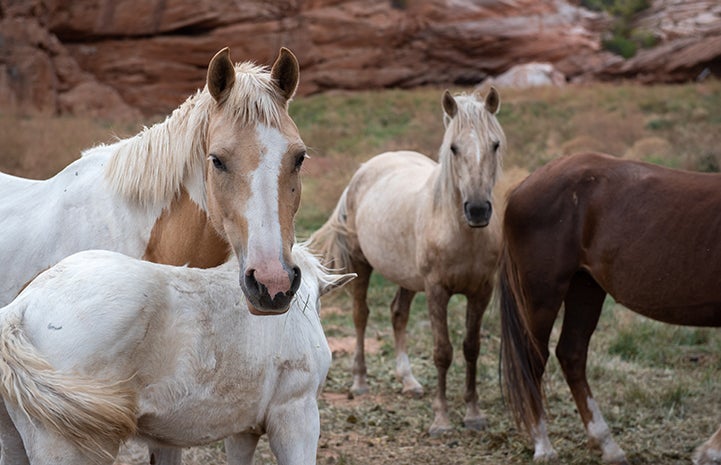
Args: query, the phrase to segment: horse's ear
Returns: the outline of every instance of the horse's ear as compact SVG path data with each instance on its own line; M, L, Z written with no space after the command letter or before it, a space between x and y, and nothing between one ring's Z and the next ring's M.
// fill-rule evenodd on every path
M499 111L500 107L500 96L497 90L494 86L491 86L488 94L485 99L485 106L486 110L490 112L491 114L495 114Z
M442 97L442 106L445 113L449 118L453 118L457 113L457 104L455 100L448 90L445 90Z
M345 274L331 275L329 277L329 281L321 285L319 291L319 295L322 296L326 294L331 291L343 286L358 276L354 273L349 273Z
M207 81L207 86L209 91L215 100L219 103L224 102L229 95L235 81L235 69L229 55L229 48L226 47L221 50L211 59L208 70Z
M281 47L278 57L272 67L271 72L272 78L278 86L282 94L286 101L291 99L295 95L299 80L299 65L296 57L288 48Z

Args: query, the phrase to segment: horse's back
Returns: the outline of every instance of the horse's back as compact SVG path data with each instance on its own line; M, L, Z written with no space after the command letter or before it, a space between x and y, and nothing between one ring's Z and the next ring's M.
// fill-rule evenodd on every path
M718 277L721 273L721 248L717 245L721 231L721 218L709 212L721 211L721 176L675 170L644 163L624 160L605 155L589 153L565 157L552 162L533 173L510 194L504 220L504 235L514 259L532 274L546 274L548 281L566 282L579 270L586 270L602 288L623 305L666 322L705 325L721 325L721 289L718 285Z
M23 324L25 330L41 353L45 354L57 369L67 369L79 364L87 364L96 366L113 365L124 353L140 344L145 336L153 312L166 304L166 282L158 265L134 259L118 253L102 250L90 250L71 255L40 275L28 285L13 303L6 308L22 305L24 313Z

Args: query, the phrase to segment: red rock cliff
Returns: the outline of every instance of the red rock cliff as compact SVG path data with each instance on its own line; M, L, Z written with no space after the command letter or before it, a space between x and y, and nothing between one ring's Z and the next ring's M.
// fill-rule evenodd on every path
M386 87L408 87L429 84L475 84L514 65L532 61L551 62L570 79L586 79L642 76L647 82L691 79L706 67L714 71L721 55L721 10L714 0L659 0L642 19L663 36L662 45L627 62L600 50L600 38L609 21L566 0L282 0L264 1L210 0L85 0L72 3L64 0L0 0L0 106L32 107L47 112L81 112L87 114L137 116L139 110L147 114L168 112L204 83L206 65L213 54L223 46L230 46L233 59L271 63L280 46L290 47L301 62L301 95L332 89L362 89Z

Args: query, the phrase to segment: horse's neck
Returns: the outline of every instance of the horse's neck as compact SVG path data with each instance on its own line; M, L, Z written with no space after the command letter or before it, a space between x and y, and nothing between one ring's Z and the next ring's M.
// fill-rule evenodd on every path
M153 227L143 259L158 263L205 268L213 267L225 262L229 255L229 245L216 231L206 213L191 199L186 191L184 189L163 212Z

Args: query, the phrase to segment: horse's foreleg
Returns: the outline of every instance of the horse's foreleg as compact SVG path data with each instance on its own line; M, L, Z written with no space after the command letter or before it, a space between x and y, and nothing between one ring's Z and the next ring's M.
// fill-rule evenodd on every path
M224 442L226 453L226 458L228 465L252 465L255 450L260 437L260 435L249 433L241 433L226 438Z
M556 350L556 354L586 429L591 444L601 449L603 461L612 464L627 464L625 454L615 441L593 397L587 381L586 372L587 356L590 339L597 325L606 293L587 273L577 273L572 280L565 299L565 309L562 330Z
M693 456L693 465L721 465L721 427L705 443L698 447Z
M480 329L483 316L491 297L492 291L492 283L486 283L481 291L475 295L467 297L466 321L466 333L463 344L463 351L466 364L466 381L464 398L466 405L466 413L464 419L464 426L469 429L480 431L486 427L487 421L478 404L478 398L476 382L477 365L480 349Z
M396 376L403 386L402 392L407 395L418 397L422 396L424 392L422 385L416 379L413 375L411 370L411 366L407 352L407 334L406 329L409 317L411 303L416 292L400 287L399 288L391 304L391 316L394 333L396 360Z
M316 465L316 460L318 443L320 435L320 420L315 392L302 398L295 398L286 403L282 403L274 407L269 415L267 432L270 447L277 460L278 465Z
M450 297L450 293L440 285L425 286L434 345L433 356L437 372L437 391L433 401L434 419L429 431L432 437L451 430L446 395L446 382L447 372L452 361L453 349L449 336L447 320L447 307Z
M353 375L353 383L351 387L351 393L355 395L361 395L367 393L369 389L367 382L367 370L365 362L364 348L365 334L369 312L367 301L367 292L372 269L369 265L362 263L354 263L352 268L358 276L351 282L353 301L353 318L356 336L356 341L354 359L352 371Z

